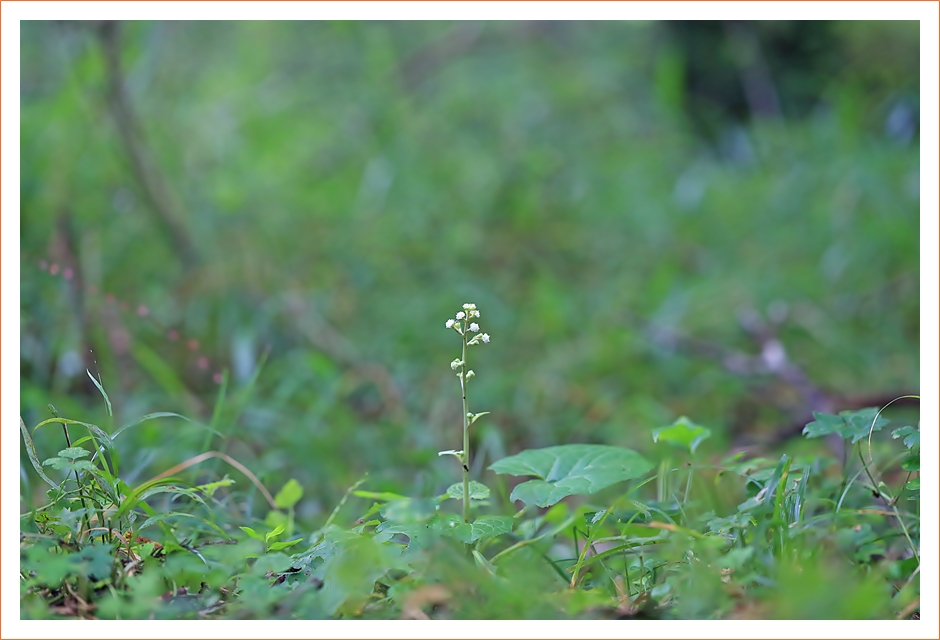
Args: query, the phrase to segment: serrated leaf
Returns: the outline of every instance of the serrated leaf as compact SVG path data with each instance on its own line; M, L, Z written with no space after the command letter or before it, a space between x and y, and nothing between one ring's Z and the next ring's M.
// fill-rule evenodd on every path
M689 418L682 416L671 425L654 429L652 433L654 442L663 442L686 449L693 453L699 444L711 436L710 430L692 422Z
M493 463L489 468L497 473L521 476L536 476L537 479L518 484L509 498L542 507L553 505L568 495L583 495L593 493L618 482L639 477L653 468L653 464L631 449L604 445L572 444L525 451Z
M813 412L814 421L806 425L801 433L809 439L826 436L834 433L841 434L846 425L844 420L839 416L817 412Z
M853 444L862 439L868 437L870 432L875 431L880 431L883 427L888 425L889 421L881 416L879 408L868 408L855 411L844 411L839 414L852 426L849 432Z
M893 431L892 436L894 439L903 438L903 444L909 449L919 445L919 429L911 426L904 426Z
M275 504L278 508L285 509L293 507L299 501L303 494L303 489L297 480L291 478L281 489L276 495L274 499Z
M867 408L856 411L844 411L837 415L813 412L815 420L804 427L803 435L808 438L815 438L833 434L837 434L844 439L849 440L854 444L860 440L867 437L871 431L878 431L889 422L878 414L878 408Z
M90 462L86 460L74 460L66 458L56 457L45 460L43 466L50 466L56 470L71 471L83 471L95 474L99 474L99 469Z
M469 481L469 496L471 500L482 500L488 498L490 494L490 489L481 483L476 481ZM446 490L446 497L463 501L463 482L453 484Z
M69 447L58 452L58 456L68 459L73 460L84 457L89 456L90 452L83 448L79 447Z
M440 514L431 522L431 528L440 533L456 539L461 542L470 543L508 533L512 530L513 519L508 516L483 516L471 523L464 523L457 514Z

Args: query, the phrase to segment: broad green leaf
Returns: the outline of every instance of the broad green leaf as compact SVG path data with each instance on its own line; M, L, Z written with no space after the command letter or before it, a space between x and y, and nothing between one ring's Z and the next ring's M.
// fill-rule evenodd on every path
M281 489L276 495L274 499L275 504L278 508L285 509L293 507L299 501L303 494L303 488L295 479L291 478Z
M440 514L431 522L431 528L439 533L456 538L459 542L470 543L508 533L512 530L513 519L508 516L483 516L468 524L463 522L461 517L455 514Z
M327 556L323 565L323 587L320 593L325 610L331 615L346 607L355 610L365 603L374 590L375 582L390 570L403 565L400 555L400 550L391 545L377 543L371 537L355 535L335 542L333 553Z
M911 472L915 472L920 470L920 461L919 454L910 455L910 456L901 462L901 468L905 471Z
M436 507L436 500L428 499L418 499L407 498L391 502L381 508L380 513L387 520L400 523L419 522L427 520L435 513Z
M889 422L880 416L876 417L878 413L878 408L868 408L856 411L844 411L837 415L813 412L815 420L804 427L803 435L808 438L815 438L837 433L842 439L850 440L853 444L868 436L871 431L878 431Z
M518 485L513 491L509 499L545 507L556 503L568 495L593 493L618 482L639 477L653 468L653 464L631 449L604 445L572 444L525 451L493 463L489 468L499 474L536 476L538 480L531 480Z
M652 433L654 442L663 442L686 449L693 453L699 444L711 436L711 430L694 423L689 418L682 416L671 425L654 429Z
M490 496L490 489L478 481L469 481L469 496L471 500L483 500ZM453 484L446 490L446 497L463 501L463 482Z
M903 437L903 444L909 449L919 445L919 427L917 428L910 426L906 426L896 429L892 433L892 438L897 439Z
M381 522L375 528L374 541L382 543L389 542L397 534L402 534L408 537L407 547L404 554L412 553L429 548L435 538L429 526L423 522L411 523L403 523Z

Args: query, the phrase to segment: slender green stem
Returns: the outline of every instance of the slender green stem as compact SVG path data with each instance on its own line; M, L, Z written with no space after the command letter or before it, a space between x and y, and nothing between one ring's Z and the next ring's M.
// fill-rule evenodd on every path
M566 520L556 527L533 538L521 540L498 553L490 559L490 564L495 564L501 559L519 549L536 543L546 538L554 537L554 536L570 527L577 519L575 516L569 516ZM567 577L564 578L567 582Z
M77 470L73 470L75 480L83 511L83 522L84 520L86 530L91 528L87 510L87 505L85 501L82 485L80 481L79 475ZM61 422L66 442L68 448L72 448L72 445L68 429L67 423ZM56 418L60 417L54 406L50 404L48 406L50 410ZM66 479L69 478L67 474Z
M462 394L463 438L463 518L465 523L469 523L470 500L469 483L470 454L469 441L469 428L470 424L468 414L466 365L467 345L467 336L469 324L469 317L464 323L462 338L462 348L460 381Z

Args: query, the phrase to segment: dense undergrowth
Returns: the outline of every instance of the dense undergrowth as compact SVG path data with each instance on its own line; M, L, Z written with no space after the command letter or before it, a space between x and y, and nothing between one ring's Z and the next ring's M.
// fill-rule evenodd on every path
M108 432L95 425L57 415L20 431L35 473L49 486L45 500L21 516L21 615L25 618L340 618L344 619L537 618L910 618L919 615L919 426L891 424L877 408L815 416L803 436L843 442L843 459L822 455L765 459L731 455L715 463L699 459L695 452L712 431L685 417L651 431L651 447L642 453L610 445L571 444L521 451L488 466L500 477L491 488L470 478L469 428L486 413L468 412L468 389L475 374L468 366L468 350L491 340L471 319L480 315L472 304L446 324L463 338L461 357L450 363L459 378L464 410L464 449L440 452L458 459L464 478L439 495L414 496L371 490L366 476L349 489L317 531L306 531L297 525L294 509L304 500L304 487L292 478L272 496L249 470L224 453L209 450L133 487L123 479L121 436L130 428L182 415L155 413ZM36 451L31 432L61 427L64 448L52 456ZM243 486L256 488L270 506L263 520L245 518ZM222 477L207 477L197 466L208 459L222 460L231 467ZM89 373L109 406L107 392Z

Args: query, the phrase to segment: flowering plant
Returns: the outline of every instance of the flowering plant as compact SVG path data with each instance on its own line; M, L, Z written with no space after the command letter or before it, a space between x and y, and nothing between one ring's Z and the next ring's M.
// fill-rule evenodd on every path
M490 335L481 331L479 323L473 319L481 318L481 314L474 303L465 303L455 316L446 321L445 328L454 330L461 338L462 347L460 358L454 359L450 364L451 369L455 371L460 383L462 401L463 443L462 450L440 451L439 455L454 455L460 462L463 469L463 518L465 523L469 523L470 495L470 473L469 428L475 421L489 412L473 413L469 411L467 387L469 380L475 377L475 372L467 366L467 352L469 347L490 343Z

